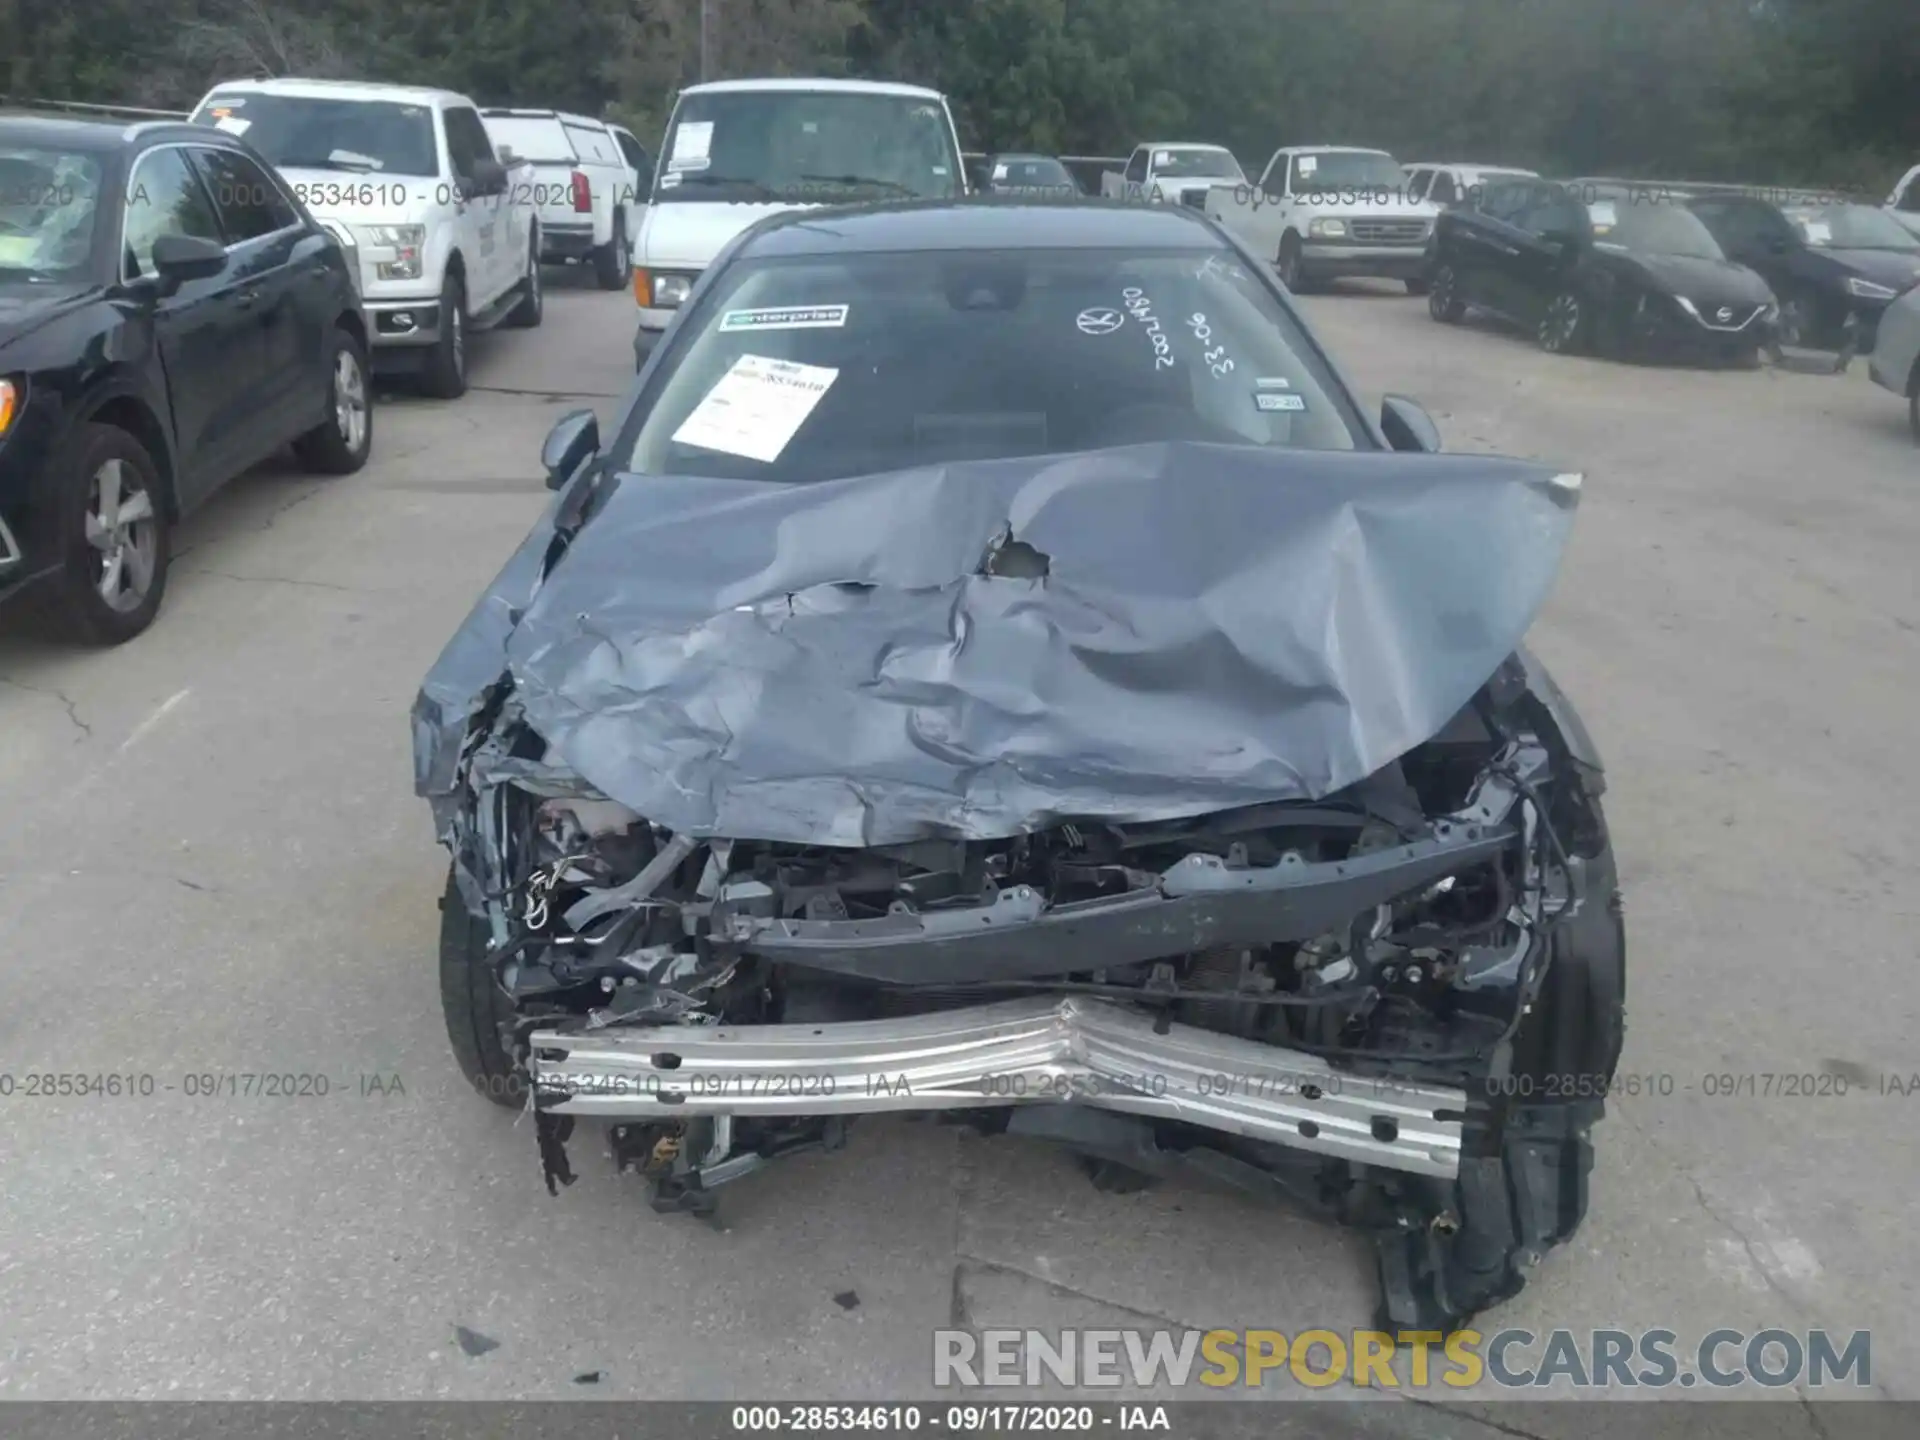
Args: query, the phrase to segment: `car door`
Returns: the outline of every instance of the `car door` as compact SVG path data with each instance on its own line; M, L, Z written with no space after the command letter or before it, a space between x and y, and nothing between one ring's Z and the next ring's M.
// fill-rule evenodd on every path
M251 282L231 262L216 276L186 282L167 294L152 263L153 246L163 235L180 235L226 244L213 199L180 145L168 145L145 151L131 168L121 211L121 277L141 306L161 368L175 441L177 500L187 510L249 461L253 377L259 365L260 331L244 298Z
M1535 186L1526 182L1511 182L1488 187L1474 213L1472 263L1478 303L1508 318L1524 322L1529 313L1525 305L1526 286L1521 279L1525 234L1515 223L1535 199Z
M609 127L632 174L629 208L634 212L630 229L637 234L640 218L639 209L648 203L653 181L653 162L650 154L631 133L620 127Z
M1491 258L1494 252L1488 230L1490 219L1487 206L1492 196L1483 190L1471 203L1456 206L1442 213L1436 223L1437 263L1451 267L1454 277L1454 292L1462 302L1492 308Z
M267 454L316 423L326 391L322 377L330 314L322 316L317 291L326 285L322 242L311 231L279 184L258 162L237 150L197 145L182 147L212 197L229 253L229 265L242 287L238 302L249 312L255 332L254 363L246 380L252 402L254 459Z
M1529 325L1538 321L1555 295L1570 288L1585 235L1584 210L1558 186L1536 185L1530 199L1513 218L1509 230L1515 253L1495 265L1503 276L1509 300L1507 314Z
M1151 151L1141 146L1132 154L1124 173L1124 196L1130 200L1137 200L1144 197Z
M503 226L509 196L504 190L481 186L475 170L479 160L498 158L478 113L471 106L455 105L443 110L443 121L454 186L459 197L456 206L460 229L460 246L468 277L468 311L484 310L518 274L503 275L507 246Z

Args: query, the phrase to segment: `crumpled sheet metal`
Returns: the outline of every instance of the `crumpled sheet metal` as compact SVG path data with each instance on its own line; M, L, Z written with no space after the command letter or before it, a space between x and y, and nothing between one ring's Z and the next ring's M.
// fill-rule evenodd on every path
M444 796L477 698L508 669L528 721L551 745L547 758L659 824L690 835L862 847L932 837L995 839L1076 818L1157 821L1274 800L1321 797L1362 779L1441 730L1519 643L1550 590L1571 528L1579 481L1532 463L1479 456L1308 452L1175 443L1058 457L961 463L804 486L686 477L626 477L527 605L527 560L545 552L552 518L530 537L429 674L414 714L419 791ZM1047 579L985 577L982 560L1006 530L1050 559Z

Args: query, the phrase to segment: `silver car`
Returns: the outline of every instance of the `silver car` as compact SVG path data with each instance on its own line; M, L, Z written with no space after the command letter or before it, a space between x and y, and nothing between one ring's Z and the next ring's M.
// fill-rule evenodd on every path
M1870 358L1869 369L1872 379L1881 386L1907 398L1911 428L1916 442L1920 444L1920 286L1916 286L1890 304L1880 318L1875 348Z

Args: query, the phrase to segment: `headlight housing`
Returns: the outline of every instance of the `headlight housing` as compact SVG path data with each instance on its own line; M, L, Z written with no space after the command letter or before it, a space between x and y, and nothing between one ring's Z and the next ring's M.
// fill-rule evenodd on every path
M634 290L636 301L642 308L676 309L686 302L696 278L690 274L652 271L636 268L634 272Z
M1309 236L1315 238L1325 238L1334 239L1347 237L1348 229L1347 223L1343 218L1313 218L1309 223Z
M353 227L363 246L393 250L393 258L376 261L375 273L380 280L408 280L420 278L422 274L425 225L364 225Z
M1863 299L1894 299L1897 293L1894 288L1855 277L1847 277L1846 288L1851 297Z

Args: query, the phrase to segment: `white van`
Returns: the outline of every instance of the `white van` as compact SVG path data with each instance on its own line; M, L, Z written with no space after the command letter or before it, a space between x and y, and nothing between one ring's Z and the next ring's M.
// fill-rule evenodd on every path
M634 291L640 314L635 357L642 364L707 267L733 238L768 214L799 208L919 199L953 199L967 193L958 137L946 99L936 91L908 85L834 79L762 79L720 82L691 87L680 93L660 148L653 191L635 246Z

